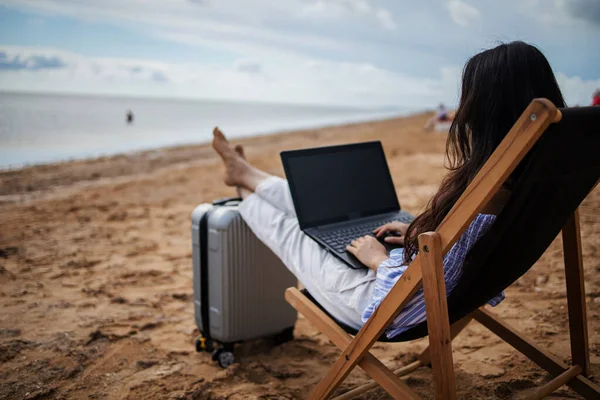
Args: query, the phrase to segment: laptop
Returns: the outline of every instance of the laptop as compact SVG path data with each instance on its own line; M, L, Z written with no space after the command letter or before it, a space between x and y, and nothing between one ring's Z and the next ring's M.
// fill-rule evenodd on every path
M401 209L381 143L380 141L281 152L281 157L301 230L335 256L354 269L366 267L345 249L353 239L371 234L375 228L392 221L411 222L415 217ZM388 251L394 247L382 241Z

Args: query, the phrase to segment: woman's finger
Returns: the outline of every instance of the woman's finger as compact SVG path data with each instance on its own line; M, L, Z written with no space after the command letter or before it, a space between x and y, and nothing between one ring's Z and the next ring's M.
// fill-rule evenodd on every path
M358 246L358 239L356 239L351 242L351 246L356 247Z
M346 250L352 254L356 256L357 252L357 251L356 247L353 247L349 245L347 247L346 245Z
M384 240L386 243L395 244L404 245L404 236L389 236L384 239Z
M377 235L375 236L379 236L383 234L389 230L390 228L389 223L388 223L376 229L376 232L373 232Z

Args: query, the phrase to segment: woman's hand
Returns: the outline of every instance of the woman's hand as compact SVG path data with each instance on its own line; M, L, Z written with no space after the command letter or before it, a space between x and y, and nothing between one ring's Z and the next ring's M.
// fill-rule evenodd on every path
M386 243L395 244L403 246L404 244L404 239L409 226L408 224L396 221L386 224L374 230L375 236L379 238L388 232L392 232L399 236L387 236L384 240Z
M347 251L348 251L369 268L375 271L382 262L388 259L387 252L385 248L377 239L372 236L366 236L355 239L351 243L351 244L346 247Z

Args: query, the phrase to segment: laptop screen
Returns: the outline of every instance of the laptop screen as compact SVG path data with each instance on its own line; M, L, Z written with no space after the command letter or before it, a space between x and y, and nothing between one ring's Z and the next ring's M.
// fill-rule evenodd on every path
M400 208L383 150L380 142L369 142L364 143L281 152L283 165L289 184L297 216L302 229L373 215L400 210Z

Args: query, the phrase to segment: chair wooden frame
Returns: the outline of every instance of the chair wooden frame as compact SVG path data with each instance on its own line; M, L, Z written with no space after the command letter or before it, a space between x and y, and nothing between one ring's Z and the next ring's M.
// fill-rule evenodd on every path
M530 398L542 398L565 384L586 398L600 398L600 387L586 378L589 371L589 354L580 231L578 212L574 214L562 230L565 265L570 335L573 367L568 366L483 307L450 326L445 293L442 258L501 186L551 123L560 121L561 113L549 100L535 99L527 108L437 229L419 236L419 253L371 317L353 338L296 288L288 288L285 295L288 302L301 313L343 351L311 394L310 399L327 399L357 364L394 398L413 399L420 398L399 376L410 372L423 365L432 364L436 399L456 399L455 379L452 356L452 340L473 318L556 377L534 392ZM421 286L424 290L428 324L429 346L414 363L392 372L368 351ZM348 399L377 385L369 383L337 397L341 399Z

